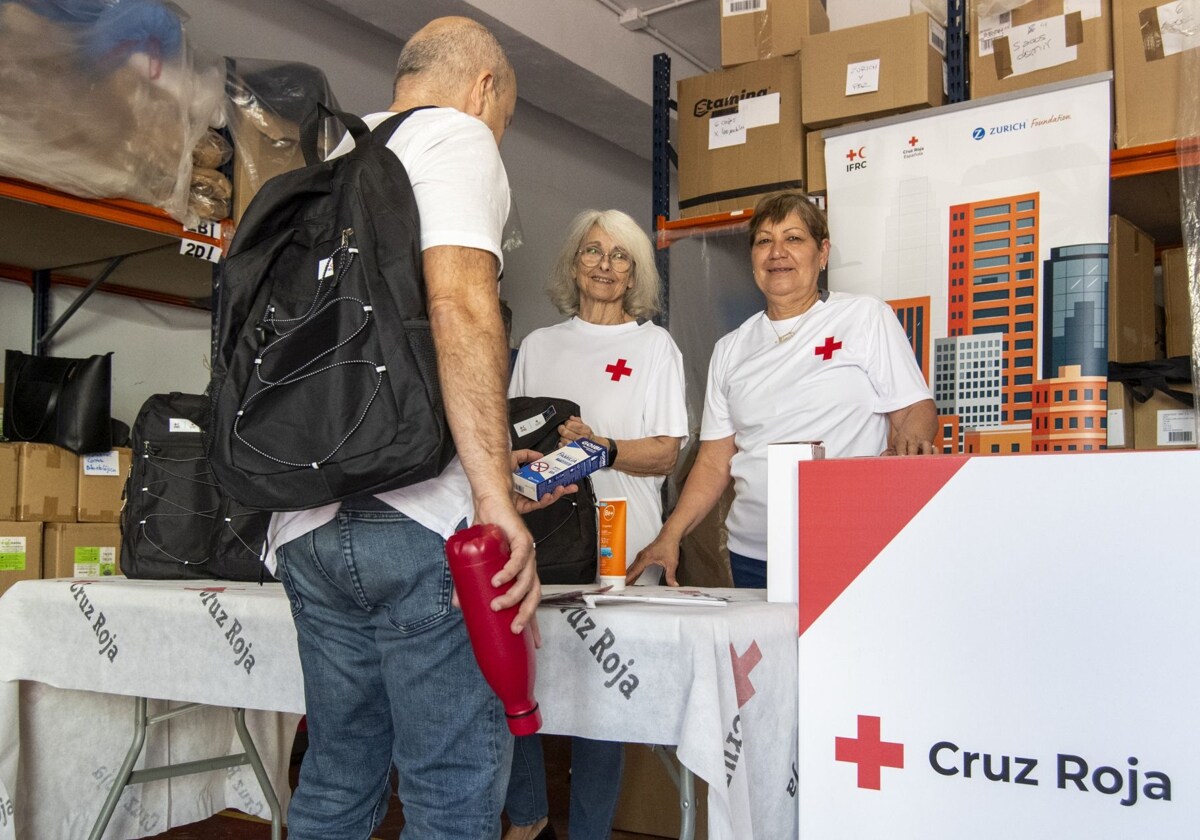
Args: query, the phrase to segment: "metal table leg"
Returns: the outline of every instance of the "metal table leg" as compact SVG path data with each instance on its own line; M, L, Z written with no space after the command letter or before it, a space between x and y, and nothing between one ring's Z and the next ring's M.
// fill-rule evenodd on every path
M693 773L677 759L675 747L652 745L651 749L661 760L668 774L677 788L679 794L680 814L680 823L679 840L693 840L695 832L696 808Z
M135 715L133 740L89 836L89 840L101 840L124 790L127 786L146 782L250 764L271 812L271 840L282 840L282 817L278 800L244 721L244 708L233 708L235 728L244 751L240 754L197 760L136 771L132 769L142 752L148 727L192 711L204 705L196 703L186 704L159 715L147 716L147 698L137 697L135 701Z

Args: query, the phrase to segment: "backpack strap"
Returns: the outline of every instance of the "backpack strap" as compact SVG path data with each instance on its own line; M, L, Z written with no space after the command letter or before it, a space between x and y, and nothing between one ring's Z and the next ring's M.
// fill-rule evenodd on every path
M372 142L384 145L389 142L396 129L410 116L415 112L436 107L431 105L415 106L403 112L397 113L386 119L371 131Z

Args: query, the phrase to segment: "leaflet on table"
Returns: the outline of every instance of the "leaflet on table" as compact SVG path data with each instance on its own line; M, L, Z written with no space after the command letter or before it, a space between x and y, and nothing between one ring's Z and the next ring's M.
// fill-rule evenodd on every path
M697 589L659 588L640 587L628 589L618 592L611 592L611 587L606 586L592 589L578 589L542 596L541 605L554 605L579 604L592 608L605 604L628 603L642 603L663 604L677 606L711 606L724 607L731 599L727 596L717 595Z

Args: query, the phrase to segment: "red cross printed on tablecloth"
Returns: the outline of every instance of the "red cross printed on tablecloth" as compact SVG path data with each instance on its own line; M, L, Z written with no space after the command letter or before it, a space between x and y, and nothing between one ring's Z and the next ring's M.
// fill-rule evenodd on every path
M852 161L859 156L856 150L852 149L847 152L846 158L851 161Z
M750 672L762 661L762 653L755 640L747 649L745 654L739 656L731 642L729 646L733 670L738 709L742 708L755 694L756 690L750 679Z
M915 136L911 136L909 140L908 143L910 146L914 146L920 141Z
M833 337L831 336L826 338L824 344L815 348L815 355L821 355L824 361L829 361L832 357L834 352L842 348L842 342L838 341L835 342Z
M858 733L856 738L835 737L835 757L837 761L857 763L857 787L865 789L880 790L881 776L881 767L904 768L904 745L899 743L881 741L881 722L878 716L857 715Z
M612 381L619 382L622 376L632 375L633 370L627 366L627 359L620 358L615 364L607 365L605 369L607 373L611 374Z

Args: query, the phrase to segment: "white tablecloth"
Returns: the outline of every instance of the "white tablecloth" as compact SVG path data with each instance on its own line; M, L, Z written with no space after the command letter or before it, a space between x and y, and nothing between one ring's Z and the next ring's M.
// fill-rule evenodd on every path
M247 722L284 808L288 799L287 768L297 717L303 710L303 690L289 605L279 585L107 579L91 581L29 581L16 584L0 601L0 838L86 837L131 739L134 696L159 698L151 714L175 702L198 702L214 706L151 728L140 767L240 752L229 707L248 708ZM796 835L796 667L797 617L794 605L767 604L759 591L715 590L734 599L725 607L625 604L595 608L544 606L538 612L544 644L538 655L538 694L547 733L676 745L681 762L709 784L709 835L712 840L775 840ZM250 767L241 767L136 786L125 793L105 837L143 837L232 807L266 816L267 810ZM672 808L675 793L664 790L664 805Z

